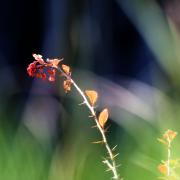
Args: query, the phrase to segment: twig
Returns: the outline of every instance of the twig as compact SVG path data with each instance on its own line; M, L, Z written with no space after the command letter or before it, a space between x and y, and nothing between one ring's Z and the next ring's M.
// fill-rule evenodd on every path
M106 129L105 131L104 126L108 118L108 111L109 110L105 109L100 113L99 118L98 118L94 109L94 104L97 99L97 92L93 91L87 91L84 93L71 77L71 74L70 67L66 65L59 66L59 63L63 60L61 59L47 59L45 62L41 55L37 54L33 54L33 56L35 60L28 66L27 71L29 75L29 76L34 77L42 78L44 81L47 77L46 73L43 72L43 68L49 68L47 72L48 76L49 76L48 80L51 81L55 81L55 77L56 71L59 71L64 78L65 78L63 86L64 86L64 90L67 92L71 90L71 86L72 84L83 99L83 102L79 105L86 105L87 107L90 111L91 115L90 115L94 120L96 124L96 127L99 131L102 137L102 141L94 142L97 143L101 142L104 144L107 151L109 157L102 162L107 165L109 170L112 171L113 176L112 178L116 180L118 180L120 177L117 172L117 168L115 160L115 157L119 154L113 155L112 151L116 148L111 149L108 143L107 139L105 135ZM88 92L92 94L93 92L94 100L90 99L89 101L88 97L84 94Z
M87 98L84 93L81 89L70 76L63 72L61 68L57 68L57 70L59 70L63 76L67 78L67 79L71 81L72 84L78 92L83 99L83 103L80 104L85 104L90 111L92 116L94 119L97 127L102 137L102 139L104 143L106 149L110 159L110 161L106 159L106 160L102 162L105 163L112 172L113 174L113 179L114 179L118 180L120 177L117 172L117 168L115 160L115 156L113 154L111 149L109 145L103 129L101 127L98 121L98 119L97 117L93 106L91 106Z

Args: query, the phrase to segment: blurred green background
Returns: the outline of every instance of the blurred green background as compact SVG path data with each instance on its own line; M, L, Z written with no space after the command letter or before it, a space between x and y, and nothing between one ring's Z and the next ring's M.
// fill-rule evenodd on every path
M89 112L85 106L78 106L83 100L73 88L70 93L65 94L62 87L62 79L57 77L55 84L28 77L26 70L28 64L32 62L31 53L39 53L48 58L64 57L64 64L68 64L72 69L72 77L82 89L95 89L99 95L96 109L98 114L106 106L110 111L107 136L111 148L117 145L116 151L119 155L116 160L121 166L117 169L124 180L149 180L156 179L161 176L157 168L161 160L166 160L167 156L166 149L157 140L168 128L180 133L180 69L180 2L176 0L164 0L160 1L150 0L111 0L91 0L78 0L72 1L68 0L36 0L20 1L5 0L1 2L0 20L1 24L0 37L0 58L1 62L0 75L0 179L5 180L109 180L113 175L107 171L102 161L107 155L103 145L92 144L92 142L100 140L100 135L95 128L91 128L94 124L92 119L88 118ZM172 159L180 158L180 139L179 134L172 144Z

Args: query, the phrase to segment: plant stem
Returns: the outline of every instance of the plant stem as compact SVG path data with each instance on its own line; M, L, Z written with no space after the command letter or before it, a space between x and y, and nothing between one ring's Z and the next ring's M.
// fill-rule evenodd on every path
M83 99L83 104L85 104L90 111L92 116L93 116L94 119L97 127L102 137L102 140L104 144L106 149L109 156L110 161L107 159L106 159L102 162L108 166L108 170L112 171L113 176L112 178L116 180L118 180L120 177L117 172L117 168L116 163L114 159L115 156L114 156L106 138L104 130L102 129L98 121L98 119L96 115L96 113L93 106L91 106L84 93L81 89L70 76L63 72L61 68L57 68L57 70L59 70L64 77L71 81L72 84L76 89L80 95Z
M168 140L168 148L167 161L167 176L170 176L171 175L170 166L171 152L171 142L169 138L169 136L167 140Z
M84 105L85 103L86 105L90 111L92 115L94 118L96 125L100 132L107 151L109 155L111 162L111 163L106 159L107 160L103 161L106 165L107 163L108 168L112 171L113 175L113 179L119 180L118 179L119 177L117 172L116 163L114 159L114 157L111 149L107 141L107 139L105 135L104 131L101 127L99 123L95 112L94 109L89 103L84 93L83 92L75 82L71 79L71 82L82 97L84 101Z

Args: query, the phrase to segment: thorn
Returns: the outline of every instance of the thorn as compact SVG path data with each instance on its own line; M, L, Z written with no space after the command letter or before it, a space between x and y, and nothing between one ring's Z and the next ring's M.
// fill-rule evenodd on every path
M104 160L102 161L104 164L108 164L107 163L108 160L104 158Z
M111 161L111 157L109 156L107 156L106 159L110 159ZM113 154L113 156L114 156L114 155Z
M102 140L100 141L91 142L94 144L103 144L105 142Z
M121 165L122 164L118 164L117 166L116 164L116 167L120 167Z
M91 118L95 117L92 115L87 116L90 118Z
M101 162L105 163L103 162L107 160L107 158L106 157L102 157L102 159L105 159Z
M108 172L112 170L110 168L105 171Z
M109 167L109 169L113 170L111 169L113 169L113 165L106 159L103 161L101 161Z
M79 105L80 106L85 104L87 103L83 102L77 105Z
M119 153L118 153L114 155L113 158L113 159L119 155Z
M97 128L97 125L93 125L95 126L91 126L91 128Z
M112 149L113 152L116 148L118 146L116 145L115 145Z
M110 127L110 125L105 129L104 130L105 133L109 131L108 130Z

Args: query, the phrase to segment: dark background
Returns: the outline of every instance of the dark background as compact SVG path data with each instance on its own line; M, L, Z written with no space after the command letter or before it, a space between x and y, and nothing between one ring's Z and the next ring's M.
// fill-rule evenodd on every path
M86 107L77 105L82 100L73 89L69 94L64 93L61 80L52 83L29 77L26 70L29 63L33 62L32 53L42 54L44 58L64 58L63 63L69 65L72 69L72 76L82 89L95 89L99 94L97 105L97 114L104 108L109 108L109 119L106 126L108 127L107 138L111 147L118 145L117 152L121 152L116 161L123 165L118 169L122 175L123 179L143 179L150 180L159 177L157 166L165 156L162 149L156 141L166 129L174 129L180 131L179 122L180 77L179 44L180 4L178 0L157 1L153 0L27 0L7 0L0 3L0 127L0 179L5 180L89 180L110 179L111 173L104 173L105 168L101 161L106 154L103 146L93 146L91 142L100 140L99 133L90 127L94 125L88 118L88 111ZM175 153L179 158L180 147L177 140Z
M122 76L130 78L135 78L152 84L151 73L151 69L158 66L154 56L135 27L117 2L113 0L111 1L107 0L91 1L86 0L82 1L60 1L56 0L34 1L13 1L7 0L2 3L0 9L0 18L1 28L0 33L1 67L7 67L11 69L13 75L21 85L23 89L31 83L31 81L27 80L26 68L28 63L30 63L32 59L31 54L36 53L43 54L44 57L64 57L66 62L74 66L85 70L88 69L103 76L107 76L111 79L117 79Z

